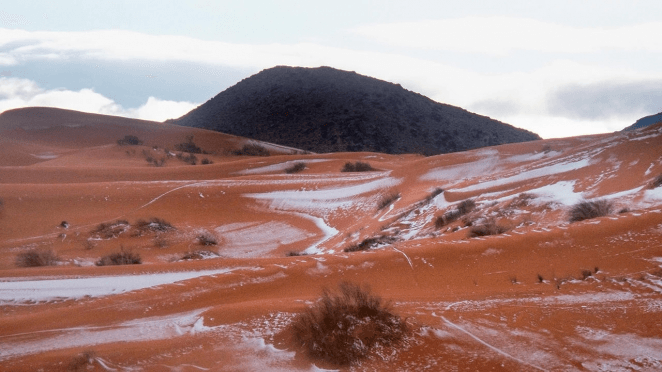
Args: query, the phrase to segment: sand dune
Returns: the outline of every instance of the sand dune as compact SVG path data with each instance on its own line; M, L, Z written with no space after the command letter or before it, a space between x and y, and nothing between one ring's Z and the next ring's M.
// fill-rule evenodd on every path
M233 156L248 140L192 128L51 109L24 109L0 114L0 310L0 369L13 371L64 370L81 351L94 351L94 370L139 371L333 370L299 352L288 336L288 326L323 290L345 280L370 286L373 292L392 302L393 311L407 319L412 333L395 349L383 349L345 370L565 371L662 371L662 187L648 187L662 172L662 125L629 132L513 144L431 157L369 153L291 154L295 150L266 145L272 157ZM570 224L569 211L579 200L602 198L612 203L611 214ZM175 146L191 137L213 164L190 165L177 158ZM17 268L16 257L34 249L57 254L57 266ZM141 255L142 265L94 266L97 259L122 249ZM369 162L375 172L339 172L347 161ZM476 208L455 219L449 217L465 199L473 199ZM370 250L348 253L342 250L370 238L377 238ZM128 134L141 138L143 145L123 147L116 142ZM303 172L288 174L285 170L300 161L307 165ZM489 225L500 234L469 237ZM147 163L148 157L167 157L162 167ZM196 260L181 258L197 251ZM216 244L201 245L202 236Z

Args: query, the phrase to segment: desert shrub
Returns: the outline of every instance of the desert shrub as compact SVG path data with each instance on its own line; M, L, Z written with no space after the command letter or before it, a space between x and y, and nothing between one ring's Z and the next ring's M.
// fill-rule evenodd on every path
M393 243L396 239L392 237L383 235L382 236L367 238L357 244L348 247L343 250L345 252L352 252L363 251L371 249L379 244L388 243Z
M216 245L218 244L218 240L216 236L209 232L204 232L200 234L199 234L196 239L197 239L199 244L205 246L209 246Z
M582 280L586 280L590 277L591 277L593 273L592 272L591 270L582 270L581 274L582 276Z
M368 163L358 161L354 163L349 162L345 163L342 169L340 170L343 172L361 172L376 171L376 169L374 168Z
M469 237L477 237L502 234L507 231L508 228L498 225L495 221L491 220L479 225L471 226L469 233Z
M662 186L662 174L660 174L652 181L649 187L650 189L654 189L658 187Z
M290 174L298 173L306 169L306 164L303 162L296 162L291 166L285 169L285 173Z
M440 188L435 188L425 199L424 201L426 204L431 202L434 198L444 192L444 189Z
M232 151L232 155L243 156L271 156L270 152L264 147L260 145L256 144L246 144L240 150L236 150Z
M67 368L67 372L79 372L88 370L89 368L93 366L96 359L95 351L88 350L78 355L71 360Z
M377 206L379 211L387 207L393 203L401 197L400 193L396 191L394 191L384 196L379 202Z
M52 250L40 250L35 249L24 252L17 255L15 263L17 267L35 267L52 266L57 265L58 257L54 254Z
M293 334L296 343L304 349L310 357L340 366L349 365L367 357L370 351L377 346L391 346L402 340L407 332L407 325L400 317L392 313L388 304L384 303L380 297L371 294L369 290L354 284L344 282L339 285L339 291L333 292L325 289L319 301L294 319L292 326Z
M198 160L196 156L194 154L190 153L188 155L182 154L184 153L180 153L175 156L178 158L178 159L188 164L192 165L196 165Z
M209 160L211 159L205 158L201 160L201 164L203 165L206 165L213 164L213 161Z
M155 158L151 156L146 156L145 160L151 165L152 165L156 167L162 167L165 165L166 159L165 157L161 157L160 159Z
M154 217L148 220L140 219L134 224L132 234L130 235L138 237L151 232L158 233L162 233L171 231L176 230L171 224L164 220L159 218Z
M204 151L193 142L193 136L191 135L192 136L187 136L186 141L175 145L175 150L182 152L186 152L192 154L202 154L207 153Z
M117 140L117 144L122 146L127 145L142 145L143 143L144 142L137 137L132 135L125 135L125 137L121 139Z
M71 225L66 221L62 221L59 226L62 228L66 229Z
M96 262L96 266L122 265L137 264L141 264L142 262L140 255L129 250L120 249L122 251L115 253L111 254L103 257Z
M195 250L197 251L189 252L183 255L181 259L182 260L198 260L207 258L211 258L218 257L218 254L214 252L206 250Z
M109 239L118 237L122 233L130 228L129 222L125 220L118 220L112 223L101 223L90 233L94 236L101 239Z
M450 211L441 216L438 216L435 220L435 227L438 229L451 223L457 220L464 215L475 209L476 203L471 199L466 199L457 205L456 209Z
M302 252L294 251L290 251L286 253L286 256L289 257L304 256L308 254L304 252Z
M611 213L613 209L613 202L603 199L599 199L592 201L582 201L576 204L571 208L569 221L574 222L605 216Z

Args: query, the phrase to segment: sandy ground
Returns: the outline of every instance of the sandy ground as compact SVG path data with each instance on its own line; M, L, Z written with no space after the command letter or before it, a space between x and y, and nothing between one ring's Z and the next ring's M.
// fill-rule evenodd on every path
M336 369L299 353L287 333L293 318L318 298L322 290L345 280L367 286L390 303L394 312L406 319L412 331L398 347L379 349L347 370L361 371L662 371L662 187L649 189L650 182L662 173L662 125L633 132L530 142L431 157L367 153L295 154L295 150L265 144L272 157L232 156L247 140L214 132L141 121L42 108L10 111L0 117L0 371L66 371L78 354L93 352L91 371L315 371ZM579 200L607 199L614 207L608 216L569 223L569 211ZM177 158L176 146L191 137L212 164L189 165ZM56 266L17 268L16 258L34 249L57 254ZM141 265L95 266L97 259L122 250L141 255ZM440 227L435 222L468 198L477 205L469 213ZM470 238L471 228L491 223L501 226L501 234ZM377 171L354 173L339 172L347 161L369 162ZM380 241L367 251L347 253L343 250L370 237ZM139 230L139 221L165 220L171 228ZM121 146L115 141L132 134L144 141L140 146ZM284 171L300 161L307 166L301 173L289 174ZM162 167L149 164L145 158L166 158ZM197 259L183 260L184 255L197 252ZM216 244L201 245L201 235ZM390 195L394 201L379 208Z

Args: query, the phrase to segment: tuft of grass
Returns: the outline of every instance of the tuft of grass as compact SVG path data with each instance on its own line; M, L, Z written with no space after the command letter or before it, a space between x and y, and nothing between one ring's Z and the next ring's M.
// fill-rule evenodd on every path
M593 201L582 201L576 204L571 208L569 222L574 222L605 216L611 213L613 209L613 202L603 199L598 199Z
M207 158L203 158L201 161L202 166L203 165L206 165L213 164L213 160L212 162L211 160Z
M344 249L343 251L348 253L351 252L355 252L368 250L380 244L385 243L393 243L396 239L388 236L382 235L383 236L367 238L362 241L358 244L352 245Z
M285 169L285 173L289 174L293 174L301 172L306 169L306 164L303 162L296 162L291 166Z
M131 251L127 251L122 248L120 252L111 254L103 257L96 262L96 266L124 265L137 264L141 264L142 262L140 255Z
M436 188L425 198L424 203L429 203L437 196L443 193L444 191L444 189L440 188Z
M459 203L454 210L447 212L443 216L438 216L435 220L435 228L439 229L457 220L461 217L475 209L476 205L475 201L472 199L466 199Z
M290 251L286 253L287 258L288 257L293 257L309 255L307 253L303 252L294 251Z
M153 217L152 219L146 220L139 219L134 225L133 228L132 236L141 236L147 233L153 232L156 233L162 233L171 231L176 230L171 224L164 220L159 218Z
M197 251L189 252L183 255L181 259L182 260L198 260L208 258L212 258L220 256L216 253L211 251L205 250L195 250Z
M205 231L197 236L198 243L201 245L206 246L210 246L217 245L218 241L217 237L213 234L207 231Z
M393 203L400 198L401 194L396 191L394 191L382 197L377 206L378 210L381 210L389 206Z
M396 344L404 338L408 331L406 323L398 316L392 313L389 304L383 302L381 298L371 294L369 289L348 282L344 282L339 285L339 289L335 293L325 288L320 299L303 313L295 318L292 325L292 329L295 342L312 358L339 366L347 366L366 358L373 349L378 346L391 346Z
M238 156L271 156L270 152L263 146L256 144L246 144L240 150L236 150L232 151L232 154Z
M501 234L507 231L507 228L499 225L493 220L489 220L484 223L479 225L471 226L468 236L471 237L480 237L485 236L496 235Z
M24 252L17 255L15 263L17 267L35 267L52 266L57 265L58 257L54 254L52 250L40 250L35 249Z
M358 161L354 163L349 162L345 163L342 169L341 168L341 172L365 172L374 171L378 170L374 168L368 163Z
M582 276L582 280L585 280L592 276L593 272L590 270L582 270L581 274Z
M109 239L117 237L124 232L129 229L130 226L128 221L124 220L118 220L112 223L101 223L90 233L94 236L101 239Z
M142 145L143 143L144 142L137 137L133 135L125 135L125 137L121 139L117 140L117 144L122 146L129 145Z

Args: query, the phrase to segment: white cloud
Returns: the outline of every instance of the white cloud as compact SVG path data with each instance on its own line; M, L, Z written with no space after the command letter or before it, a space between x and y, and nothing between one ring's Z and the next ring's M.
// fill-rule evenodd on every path
M557 137L611 131L633 123L637 119L652 112L641 113L635 108L624 107L625 112L604 117L571 117L576 110L566 107L565 111L553 110L550 103L555 93L568 87L581 85L614 86L613 81L623 85L662 80L662 68L640 69L628 64L635 52L657 53L662 51L662 42L654 42L662 33L662 22L609 29L576 28L528 19L497 17L472 17L461 19L365 26L355 30L358 35L408 47L481 53L504 54L520 49L546 52L545 56L524 70L516 72L486 73L463 66L452 66L441 57L414 55L395 51L385 52L375 48L361 51L309 43L252 45L203 40L180 36L150 35L130 31L114 30L78 32L35 32L0 29L0 46L5 52L0 57L0 64L49 59L84 61L183 61L197 64L259 70L277 65L288 65L314 67L322 65L353 71L396 83L441 102L462 107L538 133L545 137ZM126 109L88 88L77 92L56 90L46 91L23 98L17 93L0 102L0 110L36 102L87 111L157 120L179 116L196 106L191 102L163 101L152 97L139 108ZM569 59L568 53L601 53L610 52L598 59ZM613 52L629 57L612 64ZM479 56L481 63L491 64L489 56ZM35 89L27 87L6 89ZM602 97L596 92L592 97Z
M63 89L47 90L43 89L35 82L27 79L11 78L0 78L0 112L16 108L40 106L45 107L54 107L92 113L120 116L147 120L162 121L172 118L178 118L198 106L190 102L180 102L163 100L153 97L149 97L146 103L136 108L124 108L110 99L90 89L82 89L78 91L74 91Z
M614 28L581 28L541 21L533 19L493 16L491 17L468 17L464 18L366 25L357 28L353 31L358 35L386 44L412 48L435 49L486 54L504 55L519 49L549 53L589 53L610 50L662 52L662 43L658 35L662 35L662 21Z

